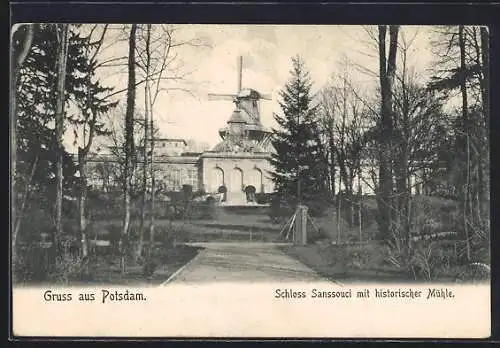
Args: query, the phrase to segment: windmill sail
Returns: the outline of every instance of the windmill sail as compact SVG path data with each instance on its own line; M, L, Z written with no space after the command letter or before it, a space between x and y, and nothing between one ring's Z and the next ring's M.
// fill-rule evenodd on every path
M238 95L232 94L208 94L208 99L211 100L234 100L237 96Z
M237 63L238 67L237 86L237 93L241 93L240 92L242 89L242 73L243 57L239 55Z
M259 129L262 127L260 117L260 99L269 100L273 100L270 94L262 94L254 89L250 88L243 88L242 81L243 57L238 55L237 62L237 90L236 94L208 94L208 100L232 100L236 105L236 110L241 111L241 115L246 119L251 129Z

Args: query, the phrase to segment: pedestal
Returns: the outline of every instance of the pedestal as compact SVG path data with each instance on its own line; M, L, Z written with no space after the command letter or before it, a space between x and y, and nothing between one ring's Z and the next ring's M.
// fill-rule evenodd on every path
M308 210L307 206L303 205L298 205L296 211L295 225L294 236L294 244L301 245L307 245L307 214Z

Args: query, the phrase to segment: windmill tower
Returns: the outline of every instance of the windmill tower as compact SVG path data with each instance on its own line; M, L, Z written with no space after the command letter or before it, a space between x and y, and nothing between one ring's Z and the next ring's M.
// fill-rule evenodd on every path
M242 79L243 59L240 55L237 61L237 76L236 93L228 94L208 94L208 100L230 100L236 104L227 122L227 126L218 131L222 139L212 150L201 155L201 165L203 169L203 185L210 188L220 184L213 178L218 178L222 175L222 182L226 185L227 193L225 204L244 205L250 202L255 204L255 198L250 199L245 188L253 187L254 192L266 192L266 188L271 185L265 174L271 169L269 161L270 157L269 140L272 133L261 124L261 117L259 104L261 99L271 100L271 96L262 94L253 89L244 87ZM218 165L214 168L214 159Z

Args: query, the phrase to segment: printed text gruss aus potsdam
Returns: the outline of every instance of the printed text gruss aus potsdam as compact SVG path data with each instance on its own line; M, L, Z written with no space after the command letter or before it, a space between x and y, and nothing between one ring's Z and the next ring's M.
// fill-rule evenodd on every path
M147 301L146 297L142 292L132 291L128 289L121 290L115 289L111 290L105 289L101 289L100 291L94 292L84 291L76 293L68 292L63 292L52 290L46 290L43 294L44 301L49 302L70 302L72 301L89 302L109 303L114 302L132 302Z

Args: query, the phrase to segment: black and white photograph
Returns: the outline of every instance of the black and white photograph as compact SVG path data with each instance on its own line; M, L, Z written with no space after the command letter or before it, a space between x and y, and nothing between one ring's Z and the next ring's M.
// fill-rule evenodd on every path
M423 300L455 301L454 287L490 285L490 221L489 30L487 26L331 25L128 24L24 23L11 28L10 140L11 144L11 268L13 289L40 289L36 296L42 303L90 302L130 307L131 313L142 311L139 303L153 300L139 289L194 289L199 286L275 284L266 301L326 303L333 307L341 301L404 301L422 296ZM66 292L60 289L96 289L93 293ZM425 287L419 296L412 286ZM476 320L464 314L460 320ZM366 288L360 292L349 286Z

